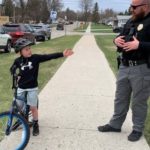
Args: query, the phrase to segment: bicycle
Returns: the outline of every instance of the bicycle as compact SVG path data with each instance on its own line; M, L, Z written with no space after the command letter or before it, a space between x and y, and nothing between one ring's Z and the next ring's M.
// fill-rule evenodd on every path
M13 84L12 88L14 89L14 99L11 106L10 110L5 112L0 113L0 149L2 146L3 150L23 150L27 145L29 141L30 137L30 127L28 123L29 112L30 108L25 103L25 109L20 108L20 107L17 102L18 101L20 100L21 102L21 99L18 100L17 95L17 82L18 78L17 74L13 74ZM17 140L14 140L13 138L14 136L17 137ZM19 127L21 127L20 131L19 128ZM1 138L1 137L3 137L2 141Z

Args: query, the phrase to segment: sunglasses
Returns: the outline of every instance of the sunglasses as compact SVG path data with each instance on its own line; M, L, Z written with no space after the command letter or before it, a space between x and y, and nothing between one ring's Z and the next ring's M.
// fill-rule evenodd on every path
M141 6L148 5L146 4L141 4L139 5L130 5L130 8L134 9L134 10L139 7Z

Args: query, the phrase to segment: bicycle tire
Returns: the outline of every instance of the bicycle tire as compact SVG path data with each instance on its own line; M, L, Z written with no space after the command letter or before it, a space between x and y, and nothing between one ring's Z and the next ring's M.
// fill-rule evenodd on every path
M3 150L9 150L7 149L16 150L24 150L24 149L27 145L29 141L30 137L30 129L28 124L26 120L20 115L16 113L12 113L12 115L13 121L18 120L22 123L22 134L18 133L17 133L18 135L17 136L18 139L16 140L21 140L21 142L19 141L16 145L12 145L17 141L14 141L14 136L16 137L16 132L18 131L15 131L15 135L14 133L10 127L10 135L6 136L5 132L6 130L8 120L10 117L10 112L8 111L9 112L4 112L0 113L0 147L3 147ZM11 143L7 142L10 140L8 140L9 136L10 138ZM18 137L20 135L21 135L21 139L19 138ZM1 136L3 136L3 139L1 139ZM13 147L10 148L10 146L11 146ZM5 142L6 139L6 144ZM13 123L12 124L13 126ZM9 146L9 149L8 147ZM5 147L7 148L4 148Z

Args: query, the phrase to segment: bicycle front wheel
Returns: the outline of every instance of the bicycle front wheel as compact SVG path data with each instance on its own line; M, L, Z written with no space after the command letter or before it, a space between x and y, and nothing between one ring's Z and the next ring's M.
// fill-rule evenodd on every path
M7 127L7 123L8 125L10 121L10 112L2 112L4 113L0 113L0 148L2 148L4 150L24 150L29 141L30 135L30 130L27 122L21 115L14 113L13 112L12 117L11 121L12 121L9 131L9 135L6 134ZM14 131L13 129L14 123L15 125L17 121L18 122L20 123L20 129L16 128L18 129Z

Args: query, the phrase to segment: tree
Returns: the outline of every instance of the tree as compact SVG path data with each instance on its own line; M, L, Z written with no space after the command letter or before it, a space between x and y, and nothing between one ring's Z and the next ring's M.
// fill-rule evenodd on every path
M48 21L50 13L49 10L49 8L47 0L28 0L27 6L27 10L28 10L26 14L27 20L34 21L32 22L37 22L37 23L41 21L44 23Z
M26 2L23 0L19 0L21 11L21 15L22 21L23 23L25 18L26 12Z
M13 16L13 5L12 0L5 0L5 4L4 11L5 12L4 15L11 17Z
M58 11L58 12L62 9L63 5L61 2L61 0L51 0L51 7L50 5L51 9L51 10Z
M67 16L67 20L69 21L70 20L76 20L77 18L77 13L74 11L68 8L64 11L62 11L58 12L58 17L65 19L65 16Z
M42 1L44 2L41 2L41 13L40 11L41 16L41 20L43 23L47 22L49 18L49 13L50 15L48 8L47 1L45 0Z
M81 10L82 8L83 16L83 21L87 22L90 16L91 9L93 4L93 0L80 0L80 3L79 3Z
M99 22L100 18L99 13L99 7L97 1L94 6L92 17L92 20L95 24Z
M69 9L68 7L66 10L66 15L68 20L76 20L77 19L77 15L74 11Z
M104 12L104 16L105 18L114 17L116 14L117 13L112 10L114 9L106 9Z
M125 11L124 15L131 15L130 9L129 9Z
M41 18L41 14L42 16L41 11L41 0L28 0L27 7L28 12L27 10L27 15L29 19L30 20L31 20L35 22L39 22Z
M119 12L118 15L124 15L124 13L123 12Z

